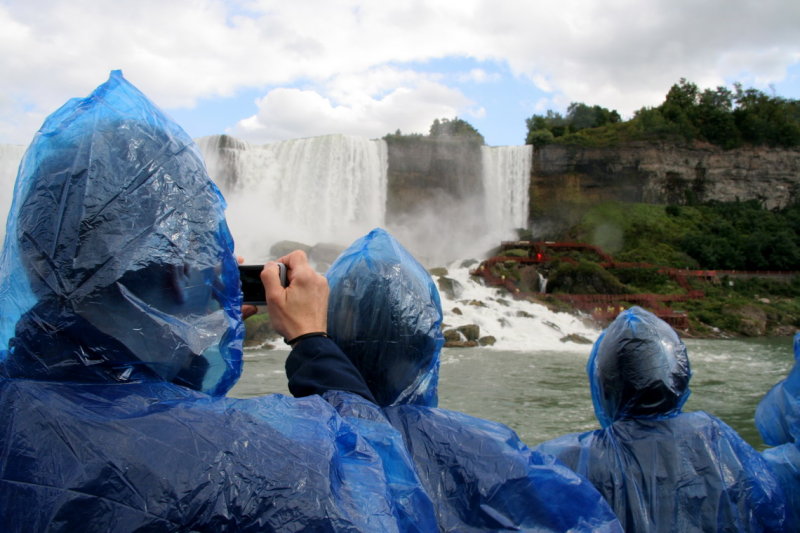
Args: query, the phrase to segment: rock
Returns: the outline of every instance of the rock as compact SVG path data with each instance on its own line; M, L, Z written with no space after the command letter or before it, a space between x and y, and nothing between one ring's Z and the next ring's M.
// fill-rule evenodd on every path
M437 283L439 290L443 293L450 299L455 299L459 297L463 291L463 287L458 281L448 277L440 276Z
M450 341L445 343L444 347L455 347L459 348L474 347L478 346L478 341Z
M571 342L579 344L592 344L593 341L579 334L570 334L561 338L560 340L562 343Z
M482 307L484 308L488 306L483 302L479 300L471 300L467 302L466 301L467 305L469 305L477 307Z
M463 325L456 328L458 332L459 332L469 341L477 341L480 336L480 329L478 325L472 324Z
M309 245L294 241L284 240L286 241L278 241L271 247L269 252L272 259L276 259L298 249L308 253L311 248Z
M318 243L309 249L308 254L310 261L314 263L318 272L325 272L346 248L346 247L340 245L329 243Z
M451 312L456 315L463 315L463 313L460 308L456 307L452 308Z
M561 328L556 324L549 321L543 321L543 325L544 324L553 329L557 331L561 331Z
M739 332L746 336L754 337L766 335L768 321L766 313L763 309L754 305L746 305L737 308L729 307L723 311L736 316L739 318Z
M475 259L469 259L462 261L460 265L461 268L469 268L479 263L479 261Z
M693 201L701 203L711 200L728 201L759 199L768 210L790 205L799 180L800 152L796 149L784 149L761 147L745 147L729 150L697 143L692 145L651 142L632 142L610 147L586 147L553 143L537 149L531 183L531 204L541 211L537 223L557 232L581 219L585 211L605 200L669 204L685 204Z
M478 342L480 346L493 346L496 342L496 338L493 336L485 336L478 339Z
M443 331L443 335L446 343L450 342L459 341L463 341L464 339L460 332L455 329L448 329Z
M516 313L516 317L527 318L536 318L531 314L523 310L518 310Z
M430 268L428 271L431 276L447 276L448 274L448 270L444 267L433 267L435 268Z
M518 268L519 274L519 285L522 290L528 292L540 292L541 290L540 275L538 269L532 266L522 266Z
M266 340L279 336L272 327L268 313L260 313L250 317L244 321L245 335L243 342L243 347L253 347L262 346Z

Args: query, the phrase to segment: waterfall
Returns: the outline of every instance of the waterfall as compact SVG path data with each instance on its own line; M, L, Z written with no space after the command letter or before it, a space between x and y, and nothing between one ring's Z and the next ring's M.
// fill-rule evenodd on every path
M485 208L487 220L487 226L498 239L507 239L514 236L511 230L528 227L529 191L532 156L532 145L515 146L482 147L484 189L485 193Z
M344 247L374 227L385 225L387 193L387 147L385 141L342 135L334 135L285 141L256 146L222 135L196 139L211 176L223 192L228 203L226 216L236 243L236 251L250 263L257 263L270 258L270 247L278 241L292 240L309 245L330 241ZM414 223L421 229L417 234L409 233L405 227L386 227L420 260L428 266L447 264L453 259L479 255L514 235L513 229L528 227L529 186L532 151L530 146L481 147L483 189L458 200L437 201L435 189L430 194L435 213L414 214ZM512 303L502 291L486 287L471 278L468 267L449 263L449 275L464 286L464 294L451 301L443 292L442 299L446 322L452 327L469 323L480 325L482 334L497 336L499 348L529 350L533 347L570 348L559 339L571 332L593 339L595 332L570 314L552 312L540 305L521 301ZM0 145L0 209L6 215L10 206L17 168L25 150L23 146ZM485 302L485 306L477 307L470 304L475 301ZM434 247L439 255L425 254ZM541 279L542 290L546 287L546 279ZM456 314L451 311L455 307L462 309Z
M213 178L223 191L228 201L227 218L239 252L248 262L268 259L271 244L283 240L292 240L310 244L329 242L346 245L375 227L384 225L387 175L387 149L384 141L345 135L330 135L284 141L257 146L205 138L199 144Z
M548 279L540 272L536 272L538 273L539 281L539 292L543 294L546 293Z
M481 147L482 187L473 197L437 202L435 188L431 193L433 213L413 213L406 227L386 225L387 179L388 156L385 141L346 135L331 135L254 145L226 135L215 135L196 139L211 176L223 192L228 202L227 218L239 252L249 263L268 259L270 246L278 241L291 240L311 245L325 241L345 246L374 227L385 226L429 267L465 256L480 256L503 240L515 238L514 229L528 226L529 188L532 146ZM25 147L0 144L0 184L7 192L0 197L1 212L8 213L17 168Z

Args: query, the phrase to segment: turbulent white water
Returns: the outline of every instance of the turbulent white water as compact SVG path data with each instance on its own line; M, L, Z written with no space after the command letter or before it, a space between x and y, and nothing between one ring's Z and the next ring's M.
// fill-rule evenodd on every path
M446 328L454 328L468 323L480 326L480 336L493 336L498 340L492 349L529 351L552 350L562 350L588 353L590 347L583 343L561 340L570 335L578 335L590 341L596 340L600 330L589 321L568 313L555 312L540 304L514 299L505 291L484 286L480 281L472 278L467 267L460 266L460 261L448 265L446 277L458 281L458 287L452 298L440 290Z

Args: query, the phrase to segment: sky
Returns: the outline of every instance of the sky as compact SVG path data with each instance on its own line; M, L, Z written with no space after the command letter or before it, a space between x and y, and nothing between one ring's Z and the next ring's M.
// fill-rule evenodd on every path
M86 96L116 68L195 138L225 133L255 144L336 133L378 138L392 132L427 133L434 118L460 118L475 126L491 146L525 144L525 118L551 110L563 113L572 101L615 109L626 119L642 107L660 105L670 87L683 77L704 89L741 83L781 97L800 99L800 2L793 0L87 0L0 0L0 143L27 145L45 117L70 98Z

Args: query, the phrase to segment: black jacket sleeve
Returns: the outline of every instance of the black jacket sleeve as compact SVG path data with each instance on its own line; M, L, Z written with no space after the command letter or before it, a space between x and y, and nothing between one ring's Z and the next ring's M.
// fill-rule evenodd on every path
M286 361L285 368L289 381L288 386L292 396L301 397L316 394L322 394L330 390L337 390L351 392L359 395L370 401L375 402L374 398L362 376L350 360L332 340L325 337L320 336L303 339L296 343Z

